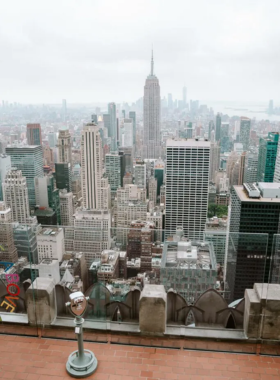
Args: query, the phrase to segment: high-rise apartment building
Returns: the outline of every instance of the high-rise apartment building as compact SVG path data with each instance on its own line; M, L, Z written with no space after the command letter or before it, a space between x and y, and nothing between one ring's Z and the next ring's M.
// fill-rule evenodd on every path
M11 157L4 154L0 154L0 201L3 201L3 192L2 185L4 182L7 172L11 170Z
M41 125L37 123L35 124L27 124L27 131L26 129L27 141L28 145L42 145L42 144Z
M12 213L10 208L6 206L4 202L0 201L0 240L1 244L0 255L0 261L9 262L13 263L17 262L18 258L17 250L14 244L13 232L12 219Z
M216 142L219 142L221 138L221 115L218 113L216 117L215 134L215 138Z
M61 163L72 163L72 151L71 136L69 130L60 130L59 132L57 144L58 152L58 162Z
M143 119L144 124L143 147L143 153L142 158L159 158L161 150L160 137L160 107L161 105L159 80L154 74L154 62L152 54L151 66L151 70L150 74L147 78L145 83L144 92L144 100Z
M65 189L59 191L60 205L60 211L61 225L64 226L72 226L73 224L74 207L73 206L73 193L71 192L67 192L67 190Z
M231 300L243 298L245 289L249 289L253 287L254 283L266 283L270 281L269 276L271 261L271 257L273 254L273 244L274 234L278 234L279 228L280 206L280 187L278 183L270 183L260 182L257 184L244 183L243 186L234 186L231 195L231 204L229 214L229 227L228 250L226 277L231 295Z
M273 182L274 178L275 166L277 154L279 135L280 133L270 132L267 138L260 138L259 145L258 168L257 180L260 182Z
M26 145L7 145L6 152L11 158L11 163L12 167L18 169L16 170L21 170L22 174L26 179L28 189L29 207L34 208L36 204L35 190L35 186L34 181L35 177L43 177L43 154L41 146L36 146Z
M30 217L30 213L28 195L28 191L26 178L22 176L21 170L13 170L13 169L7 173L5 180L3 184L4 201L7 207L9 207L11 211L11 220L14 222L18 222L23 224L27 223Z
M193 140L169 139L166 143L166 211L165 226L167 235L171 235L176 232L178 226L182 227L185 235L191 239L201 237L204 230L207 216L208 202L209 177L210 165L210 142Z
M240 143L244 144L243 145L243 150L246 151L249 149L250 141L250 135L251 123L251 119L250 119L246 117L241 117L240 122Z
M129 114L129 118L132 119L133 123L133 147L135 147L136 143L136 112L134 111L130 111Z
M82 132L81 149L81 176L82 190L83 204L86 209L101 209L105 210L109 208L110 204L110 186L107 178L103 178L102 155L102 144L98 126L94 123L90 123L85 125ZM102 193L102 190L109 194L108 200Z
M112 195L114 195L119 187L121 187L121 157L117 152L113 152L105 155L105 170L108 181L110 185Z

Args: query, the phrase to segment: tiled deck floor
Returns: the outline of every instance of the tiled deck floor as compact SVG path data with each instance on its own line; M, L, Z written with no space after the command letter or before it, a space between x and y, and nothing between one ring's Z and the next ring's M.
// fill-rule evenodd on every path
M99 363L97 371L88 379L99 380L151 380L160 379L183 380L206 380L245 379L274 380L280 380L280 357L260 356L253 355L167 349L138 347L113 344L85 343L85 348L91 349L95 354ZM56 380L69 379L65 369L65 363L70 353L77 347L75 342L62 340L33 338L16 336L0 335L0 378L9 379L44 380Z

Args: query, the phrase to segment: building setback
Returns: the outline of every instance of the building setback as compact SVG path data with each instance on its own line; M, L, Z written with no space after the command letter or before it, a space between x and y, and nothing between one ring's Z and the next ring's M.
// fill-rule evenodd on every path
M150 74L147 78L145 83L144 92L144 107L143 111L144 125L143 148L142 158L159 158L161 150L160 141L160 107L161 105L159 79L154 75L154 63L153 56L152 54L151 66L151 70Z

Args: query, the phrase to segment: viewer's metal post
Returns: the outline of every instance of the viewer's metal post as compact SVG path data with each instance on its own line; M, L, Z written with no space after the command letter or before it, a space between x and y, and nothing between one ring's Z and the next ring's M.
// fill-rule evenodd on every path
M70 302L66 303L66 307L70 307L71 314L75 316L74 322L75 326L75 332L77 336L78 346L78 350L71 353L66 364L66 369L69 375L76 378L83 378L87 377L96 371L98 363L96 358L94 354L90 351L84 349L83 342L83 324L84 320L82 317L86 310L88 298L84 296L82 292L76 292L71 294L70 295Z

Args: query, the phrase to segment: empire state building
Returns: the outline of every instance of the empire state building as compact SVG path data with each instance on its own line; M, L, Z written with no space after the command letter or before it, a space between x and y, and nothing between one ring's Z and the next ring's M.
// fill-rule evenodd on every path
M160 104L161 106L160 91L159 80L154 74L154 65L153 54L152 52L151 65L151 71L149 76L147 77L144 88L144 99L143 103L144 107L143 111L144 119L144 129L142 157L144 160L145 158L152 159L159 159L161 150L160 139Z

